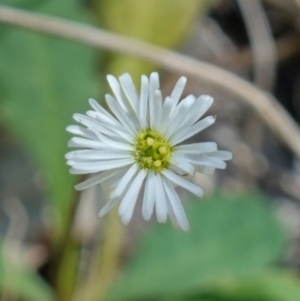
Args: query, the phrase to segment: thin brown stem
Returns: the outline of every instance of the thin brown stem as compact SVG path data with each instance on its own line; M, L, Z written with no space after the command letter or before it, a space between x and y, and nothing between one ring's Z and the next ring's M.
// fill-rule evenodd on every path
M209 84L213 87L235 97L239 100L253 108L261 118L277 136L283 142L300 158L300 130L296 123L279 103L270 95L264 92L237 76L220 68L153 45L130 38L108 32L94 27L60 19L58 18L11 8L0 6L0 22L52 35L71 40L95 47L142 58L157 64L166 69L178 72L185 75L195 77L200 81Z
M277 54L275 45L270 26L265 12L262 5L261 0L254 0L250 1L244 0L237 0L242 13L247 30L254 60L254 81L257 86L267 91L271 91L274 84L277 64Z

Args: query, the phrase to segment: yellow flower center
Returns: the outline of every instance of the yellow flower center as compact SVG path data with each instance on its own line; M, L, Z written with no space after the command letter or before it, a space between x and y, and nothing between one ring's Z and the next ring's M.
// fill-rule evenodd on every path
M149 169L159 173L163 169L168 167L170 163L170 159L172 152L172 148L169 142L160 135L157 131L149 128L138 132L136 140L134 144L136 149L133 152L133 156L136 162L141 169Z

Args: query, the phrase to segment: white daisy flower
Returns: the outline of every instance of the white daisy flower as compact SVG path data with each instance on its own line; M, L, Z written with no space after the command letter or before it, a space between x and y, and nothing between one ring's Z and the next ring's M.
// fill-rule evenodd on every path
M66 130L78 137L73 137L69 142L70 147L83 148L66 154L67 164L71 166L70 174L96 174L74 187L78 190L83 190L97 184L105 185L109 192L109 200L99 213L101 217L120 201L118 212L123 223L127 224L130 220L140 191L144 182L144 191L142 209L142 214L145 220L149 220L155 209L158 222L166 222L168 214L174 225L188 231L189 224L175 187L179 185L199 197L205 196L203 189L190 181L196 172L211 174L217 168L223 169L227 166L224 161L232 158L232 153L225 151L219 151L215 142L207 142L187 144L181 144L182 142L203 130L215 122L215 117L209 116L199 120L213 103L213 98L205 94L197 98L191 94L179 102L182 93L186 82L186 77L181 77L176 84L171 94L163 100L159 85L158 73L152 73L149 79L143 74L141 78L141 90L138 94L129 74L124 74L117 79L111 75L106 76L114 95L105 95L106 102L111 112L109 112L92 99L88 100L93 110L86 111L86 115L74 114L73 118L84 126L70 125Z

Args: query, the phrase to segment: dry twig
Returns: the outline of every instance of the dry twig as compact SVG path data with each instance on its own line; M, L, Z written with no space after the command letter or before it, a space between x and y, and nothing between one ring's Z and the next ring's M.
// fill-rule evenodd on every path
M203 82L208 83L215 88L223 91L228 94L235 95L240 100L252 107L278 137L300 158L300 131L296 123L291 118L281 105L268 94L263 92L244 80L235 75L210 64L195 60L168 50L146 43L98 29L94 27L26 11L0 6L0 22L36 31L41 33L45 33L71 40L95 47L138 57L157 64L161 67L187 75L192 76Z
M213 58L209 60L211 62L222 67L222 68L229 69L235 71L248 70L252 68L253 64L253 58L251 49L247 48L240 51L232 56L220 59ZM294 32L287 35L276 40L276 45L278 62L282 62L288 60L292 58L300 53L300 33Z
M241 9L244 19L249 37L254 59L254 81L258 87L267 91L271 91L273 86L276 69L276 49L268 20L264 11L260 0L254 0L250 1L244 0L239 0L238 3Z
M261 0L254 0L250 1L244 0L237 0L243 16L250 42L253 58L253 62L254 82L256 86L266 91L272 91L276 72L276 61L277 59L276 50L269 23L262 5ZM247 140L252 148L258 150L262 147L264 139L265 133L263 125L257 115L251 114L248 118L246 125L245 132L248 135Z

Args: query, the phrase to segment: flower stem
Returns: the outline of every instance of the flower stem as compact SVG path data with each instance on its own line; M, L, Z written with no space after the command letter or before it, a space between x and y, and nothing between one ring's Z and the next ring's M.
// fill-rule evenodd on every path
M107 217L103 235L102 244L98 248L98 253L90 275L89 281L86 286L81 290L82 294L80 292L78 296L74 296L74 300L85 300L89 301L100 300L104 297L108 289L117 275L119 264L120 256L124 240L125 231L119 220L116 208L109 213Z
M116 276L119 265L121 252L124 240L124 235L125 233L124 228L121 224L117 212L117 208L109 214L107 222L107 227L104 233L104 239L102 251L102 256L100 257L99 268L97 276L101 283L99 293L102 293L102 297L104 294L107 290Z

